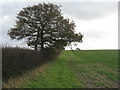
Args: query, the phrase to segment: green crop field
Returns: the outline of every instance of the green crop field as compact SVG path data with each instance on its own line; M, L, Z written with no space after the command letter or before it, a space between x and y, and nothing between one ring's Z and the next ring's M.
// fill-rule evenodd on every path
M103 87L112 88L117 88L118 86L118 51L116 50L78 50L74 51L63 51L59 57L59 58L53 61L49 68L44 71L41 73L40 73L35 77L31 78L28 82L24 83L21 87L28 88L105 88Z

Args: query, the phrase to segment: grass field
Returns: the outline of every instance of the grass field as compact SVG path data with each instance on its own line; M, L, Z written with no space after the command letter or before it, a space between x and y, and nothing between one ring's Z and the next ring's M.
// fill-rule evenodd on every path
M19 87L30 88L105 88L103 87L112 88L117 88L118 86L118 51L116 50L82 50L80 51L63 51L62 53L57 60L53 61L53 62L49 67L49 68L44 71L43 72L38 74L37 76L32 78L21 86Z

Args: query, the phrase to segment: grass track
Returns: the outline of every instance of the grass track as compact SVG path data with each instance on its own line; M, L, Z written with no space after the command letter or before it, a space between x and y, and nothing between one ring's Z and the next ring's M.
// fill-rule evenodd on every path
M58 59L54 61L50 68L43 73L42 73L39 75L30 80L30 82L25 84L26 85L24 85L21 87L28 88L66 88L64 87L68 88L72 88L76 87L74 88L78 87L79 88L83 86L79 83L77 81L74 75L74 73L73 73L68 65L68 63L66 59L69 59L65 52L63 52Z
M49 68L35 77L33 77L30 81L26 83L22 86L20 87L29 88L78 88L99 88L103 87L112 88L117 88L118 86L118 51L112 50L93 50L95 51L90 50L86 51L65 51L61 54L57 60L55 60Z

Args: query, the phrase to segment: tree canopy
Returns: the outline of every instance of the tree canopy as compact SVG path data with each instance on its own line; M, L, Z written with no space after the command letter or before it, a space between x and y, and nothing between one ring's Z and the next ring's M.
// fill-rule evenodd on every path
M56 4L50 3L39 3L38 5L28 6L24 8L17 14L17 18L16 23L13 28L11 28L8 32L8 34L12 40L13 39L22 40L22 39L26 40L27 45L30 46L36 50L42 50L46 48L59 48L63 49L65 46L69 45L73 42L82 42L83 35L80 33L75 33L75 25L74 21L70 21L70 19L66 18L63 17L60 7Z

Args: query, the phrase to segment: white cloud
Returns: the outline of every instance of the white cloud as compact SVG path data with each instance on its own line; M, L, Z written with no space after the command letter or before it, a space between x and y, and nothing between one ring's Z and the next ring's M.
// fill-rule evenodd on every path
M26 0L1 0L0 3L1 4L8 2L36 2L34 1L39 2L118 2L120 0L63 0L65 1L61 0L30 0L24 1Z
M87 21L74 19L75 22L77 27L76 26L76 31L79 32L80 32L84 35L83 42L84 43L79 44L78 47L82 49L118 49L118 14L116 13L117 14L112 14L106 17L102 18L98 19L100 18L96 19ZM75 50L75 47L74 48Z
M64 13L73 17L77 19L85 20L89 20L93 19L106 17L108 15L117 11L118 5L118 3L114 2L84 2L78 3L76 2L72 3L68 2L70 3L66 3L62 2L64 3L59 3L63 6L61 8Z
M10 40L7 34L8 30L14 25L15 21L15 16L7 15L3 15L5 16L0 16L0 26L1 30L0 28L0 34L2 38L0 39L0 43L6 42L6 43L10 41Z

